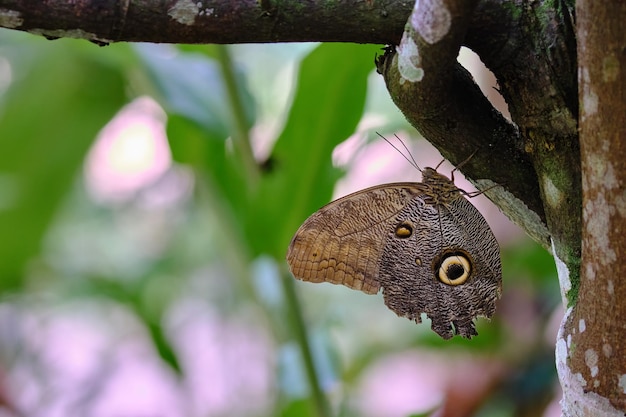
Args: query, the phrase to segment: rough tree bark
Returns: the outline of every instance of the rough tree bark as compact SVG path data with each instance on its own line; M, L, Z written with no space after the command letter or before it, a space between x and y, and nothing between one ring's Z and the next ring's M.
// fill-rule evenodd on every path
M578 72L580 112L580 130L583 202L582 263L579 295L577 300L567 311L557 341L557 368L564 391L563 410L565 415L588 416L605 415L626 416L626 321L626 281L622 277L626 272L622 258L626 253L626 34L622 23L626 21L626 3L585 0L577 2ZM563 267L560 272L562 281L567 284L569 271Z
M563 411L566 416L626 415L626 343L624 337L626 310L626 283L620 261L626 247L625 220L626 133L623 128L626 116L626 38L622 29L626 16L625 3L578 0L576 24L573 0L421 0L417 2L355 1L215 1L169 0L158 2L147 0L52 0L38 3L27 0L0 0L0 26L27 31L49 37L78 37L102 44L119 41L190 43L216 43L326 41L391 44L376 62L392 97L407 119L454 164L475 155L461 170L486 194L532 237L554 253L567 312L557 342L557 365L564 392ZM474 50L499 81L499 90L508 103L512 121L507 121L489 103L456 59L461 45Z

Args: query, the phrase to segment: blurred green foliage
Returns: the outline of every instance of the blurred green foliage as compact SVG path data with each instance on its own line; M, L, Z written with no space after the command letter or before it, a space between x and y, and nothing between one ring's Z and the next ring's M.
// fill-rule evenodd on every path
M291 416L360 415L355 394L371 366L385 356L411 349L429 350L444 355L469 354L507 364L510 372L479 414L486 416L502 410L521 409L537 392L516 387L540 387L548 393L555 374L545 357L551 346L542 340L547 322L560 298L550 256L528 242L503 250L505 297L523 293L521 305L537 323L521 345L512 321L517 312L506 312L489 323L479 322L480 338L443 342L427 328L396 317L385 308L380 297L368 297L340 287L301 285L285 274L284 255L292 234L306 217L329 201L342 171L332 165L332 150L355 132L365 113L381 106L370 81L377 46L328 44L268 50L275 61L261 60L250 47L119 45L100 48L83 41L59 40L54 42L9 31L0 31L0 295L3 305L36 315L79 300L132 316L159 357L182 383L194 365L177 335L178 327L170 323L181 305L191 300L213 308L229 322L241 321L270 335L276 375L271 405L250 414ZM140 96L151 96L167 114L166 130L174 164L169 170L192 173L194 188L189 198L164 208L146 208L141 191L124 203L102 204L89 197L81 174L85 158L98 133L122 107ZM12 342L28 344L28 336L21 329L5 330L2 323L18 323L0 307L0 375L26 365L16 355L7 353ZM245 154L252 130L271 119L283 119L270 132L268 151L257 157L260 166L246 169ZM297 74L281 109L271 88L288 85L288 65L293 65ZM376 127L380 132L392 131L403 124L397 111ZM276 82L262 91L252 80L262 75ZM115 324L115 313L98 319ZM97 398L98 384L93 385L88 398ZM110 323L114 337L125 333ZM24 401L16 395L16 408ZM296 293L306 287L306 295Z
M0 54L11 61L13 80L7 91L1 96L0 132L0 228L2 235L0 242L0 290L14 290L22 286L24 278L24 268L29 259L38 253L42 238L58 206L69 191L83 162L86 153L96 134L125 102L123 74L104 59L65 44L55 48L49 48L40 41L28 46L25 54L23 42L9 38L2 43Z

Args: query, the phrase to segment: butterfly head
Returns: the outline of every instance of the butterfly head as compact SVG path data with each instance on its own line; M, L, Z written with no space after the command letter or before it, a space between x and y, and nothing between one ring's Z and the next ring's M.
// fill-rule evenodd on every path
M429 189L426 192L429 198L429 203L437 205L444 205L452 201L461 196L461 193L459 188L455 186L454 182L444 175L437 172L434 168L427 167L422 170L422 183Z
M452 181L444 175L437 172L435 168L425 167L421 172L422 174L423 182L428 184L429 183L449 183Z

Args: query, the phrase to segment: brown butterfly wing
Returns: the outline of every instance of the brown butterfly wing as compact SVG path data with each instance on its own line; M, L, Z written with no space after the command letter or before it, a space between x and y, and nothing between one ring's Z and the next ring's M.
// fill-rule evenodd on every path
M397 223L411 225L414 232L410 236L400 237L388 232L385 242L384 255L380 260L379 275L386 305L397 314L419 323L423 312L431 319L431 328L446 340L456 334L469 338L477 334L473 320L478 316L490 317L493 313L501 291L501 271L499 247L495 238L483 217L471 203L461 196L439 206L427 203L422 195L410 201L395 217ZM445 253L463 253L470 265L469 277L461 285L449 285L437 279L438 262Z
M297 279L314 282L328 282L339 284L371 294L377 293L381 286L379 275L380 261L385 243L385 238L398 213L416 196L423 193L424 187L422 183L396 183L372 187L349 195L328 204L309 217L298 230L290 243L287 255L287 259L291 272Z

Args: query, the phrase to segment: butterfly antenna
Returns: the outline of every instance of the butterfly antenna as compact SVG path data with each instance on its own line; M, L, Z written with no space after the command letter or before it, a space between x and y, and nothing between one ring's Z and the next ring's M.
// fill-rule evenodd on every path
M421 170L419 166L415 160L410 150L405 143L398 135L394 133L394 135L402 145L404 149L405 149L411 160L412 161L409 161L413 166L421 172ZM407 159L406 156L405 159Z
M405 158L405 160L419 171L421 172L422 170L417 164L410 151L404 142L396 135L395 136L400 142L410 157L410 159L396 146L393 143L378 132L376 132L377 135L383 139L391 146L401 155Z

